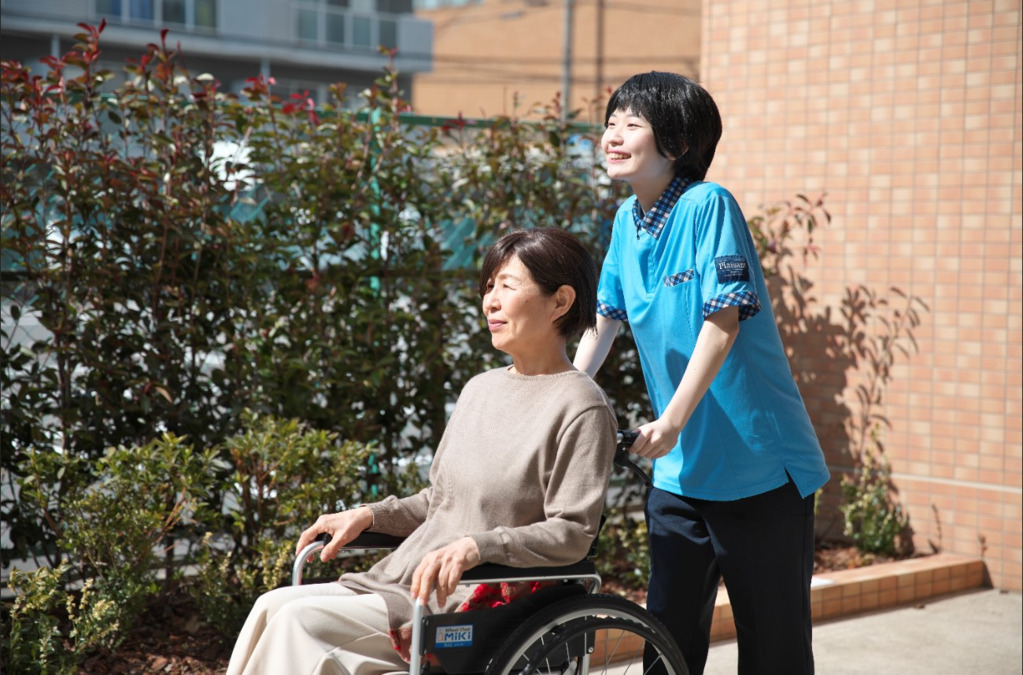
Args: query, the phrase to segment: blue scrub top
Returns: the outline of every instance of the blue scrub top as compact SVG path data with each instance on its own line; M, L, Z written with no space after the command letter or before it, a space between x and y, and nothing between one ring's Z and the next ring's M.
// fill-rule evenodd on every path
M731 193L717 184L703 182L690 184L672 206L668 189L658 206L669 209L660 232L637 226L635 195L624 202L616 214L609 251L603 263L598 294L598 313L630 323L655 416L660 416L678 387L706 317L727 306L740 306L740 331L719 372L683 430L677 446L667 455L654 461L654 486L682 496L719 501L733 500L760 494L784 485L790 476L804 498L818 489L830 478L821 448L792 375L776 325L764 277L748 225Z

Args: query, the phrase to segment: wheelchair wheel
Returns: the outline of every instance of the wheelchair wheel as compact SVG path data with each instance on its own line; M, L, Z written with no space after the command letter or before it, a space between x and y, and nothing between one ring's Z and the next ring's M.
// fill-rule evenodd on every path
M524 675L586 675L590 673L633 672L644 674L688 675L688 669L678 648L661 622L643 608L620 597L608 595L589 595L560 601L537 613L528 623L516 629L502 645L488 665L487 675L508 675L514 673ZM644 667L644 650L647 654Z

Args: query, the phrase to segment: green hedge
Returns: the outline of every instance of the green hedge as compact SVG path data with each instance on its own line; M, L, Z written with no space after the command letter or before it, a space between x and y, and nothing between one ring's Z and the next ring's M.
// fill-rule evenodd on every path
M268 81L253 78L241 97L221 93L212 79L191 76L168 47L155 45L127 68L128 82L114 89L103 88L111 73L96 69L100 30L90 29L77 47L39 76L12 62L3 65L4 408L3 469L13 490L34 461L39 500L5 500L2 512L13 542L3 548L3 562L34 552L57 564L62 501L96 477L97 461L112 446L141 446L166 433L186 438L198 448L212 448L243 428L244 410L292 420L374 447L372 480L385 485L392 464L432 447L443 429L448 407L468 377L498 360L481 325L475 278L478 255L503 229L541 225L565 226L594 241L620 195L596 181L592 151L579 155L579 141L593 138L553 118L534 124L506 118L477 126L454 120L444 128L409 124L393 71L384 73L357 110L342 109L343 84L333 88L336 102L314 109L300 99L280 102ZM37 326L34 338L26 339L25 326Z

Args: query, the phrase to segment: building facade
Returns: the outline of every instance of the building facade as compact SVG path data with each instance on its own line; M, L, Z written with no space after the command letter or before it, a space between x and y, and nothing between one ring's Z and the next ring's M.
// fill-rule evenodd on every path
M1019 591L1023 585L1023 295L1023 99L1020 4L1013 0L814 0L739 0L704 3L701 79L716 98L724 120L724 134L708 178L731 188L747 214L800 193L824 196L832 221L816 233L821 255L797 271L811 280L810 294L816 306L840 308L850 289L870 288L902 307L893 287L926 303L907 354L898 353L874 429L889 461L899 501L907 508L917 552L942 551L983 557L993 585ZM819 527L842 531L829 506L839 498L839 481L853 467L839 412L860 410L856 394L866 364L837 363L826 339L829 329L842 336L837 310L810 341L793 346L804 365L803 393L822 439L833 474L818 520ZM884 325L873 323L874 335L883 334Z
M531 0L419 0L417 15L432 22L435 28L434 69L417 77L412 102L416 113L441 116L490 117L500 115L530 116L537 105L547 105L568 89L569 109L583 111L579 121L603 123L603 103L612 89L637 72L668 70L696 77L699 71L701 1L697 0ZM570 62L566 67L566 45Z
M60 56L72 47L79 22L96 25L105 20L107 24L101 38L103 66L119 74L127 58L137 58L148 43L159 42L161 28L168 29L168 45L179 45L191 74L210 73L229 91L240 92L248 78L261 75L275 79L275 92L286 98L293 93L307 91L316 102L325 101L329 84L344 82L351 97L372 84L388 65L389 57L380 51L381 46L392 50L405 94L410 97L413 77L432 68L432 25L412 13L412 0L2 0L2 58L33 65L46 55Z

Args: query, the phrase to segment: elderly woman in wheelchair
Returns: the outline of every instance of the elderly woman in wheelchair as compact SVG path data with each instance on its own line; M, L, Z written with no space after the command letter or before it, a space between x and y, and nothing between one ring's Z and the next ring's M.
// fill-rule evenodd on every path
M663 665L668 651L669 672L684 672L673 644L654 648L648 646L663 639L651 617L632 603L607 603L579 608L580 596L555 579L600 579L591 571L546 569L584 560L598 531L615 448L616 420L607 398L588 376L574 368L567 354L567 340L593 326L597 274L591 256L574 237L557 228L542 228L505 234L486 254L478 285L493 346L511 356L512 365L478 374L463 388L431 464L429 487L414 496L387 499L339 513L323 515L301 534L296 549L304 557L317 548L313 540L330 536L319 557L328 561L364 531L404 537L402 544L367 572L343 574L337 582L282 587L264 594L255 603L238 638L227 673L343 673L351 675L416 672L426 651L443 658L481 639L482 626L475 631L462 617L494 613L496 623L490 632L505 672L522 669L525 658L563 665L585 663L593 649L593 620L628 622L647 644L648 662ZM440 660L448 672L493 670L496 656L475 654L467 660ZM568 656L552 658L547 649L551 627L566 635L557 649ZM519 573L519 580L491 574L495 564ZM507 603L507 612L464 610ZM424 610L433 622L423 643ZM473 572L484 586L467 587ZM523 633L514 644L505 644L510 633ZM559 604L565 611L552 618L549 611ZM559 601L547 608L545 598Z

